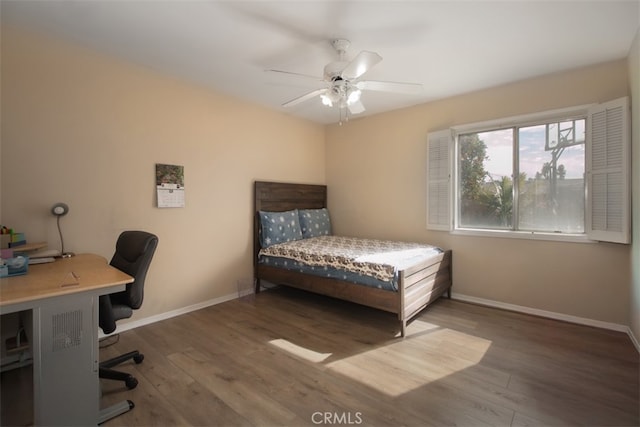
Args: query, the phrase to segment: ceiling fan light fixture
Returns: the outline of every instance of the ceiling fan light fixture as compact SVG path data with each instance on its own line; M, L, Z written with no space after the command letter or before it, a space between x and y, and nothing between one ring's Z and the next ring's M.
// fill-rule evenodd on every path
M329 96L325 94L322 94L321 96L322 104L326 106L331 107L333 106L333 102Z
M347 101L347 105L351 105L358 102L360 100L361 94L361 90L360 90L356 88L355 89L351 89L348 94Z

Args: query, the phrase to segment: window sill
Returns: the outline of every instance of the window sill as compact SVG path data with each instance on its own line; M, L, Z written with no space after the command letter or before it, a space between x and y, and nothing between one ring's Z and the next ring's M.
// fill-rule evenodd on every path
M535 240L551 241L575 243L597 243L597 242L588 238L586 234L555 233L522 231L470 229L464 229L461 228L451 231L451 234L456 235L501 238L509 238Z

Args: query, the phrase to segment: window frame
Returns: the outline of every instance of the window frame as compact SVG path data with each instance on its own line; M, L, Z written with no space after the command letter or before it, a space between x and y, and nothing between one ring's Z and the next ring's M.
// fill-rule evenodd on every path
M631 157L631 109L629 97L625 96L604 103L584 105L501 119L454 126L450 129L428 132L427 137L427 230L446 231L452 234L593 243L604 242L631 244L631 176L632 172ZM535 125L541 122L558 122L564 119L581 119L586 115L585 131L585 233L569 233L513 230L461 228L455 221L458 213L458 184L457 135L461 134ZM431 170L432 164L437 168L437 173ZM449 187L449 191L445 195L442 189ZM448 145L450 154L443 148Z
M513 129L514 141L512 148L513 152L514 174L519 170L518 133L518 128L548 124L552 122L561 122L570 120L583 119L588 120L588 116L591 105L583 105L574 107L552 110L539 113L527 114L501 119L462 125L452 127L453 135L454 157L452 167L453 184L452 229L452 234L465 235L522 238L541 240L550 240L580 242L587 242L592 241L587 237L586 222L586 191L585 195L585 233L558 233L550 231L526 231L518 229L518 211L514 208L513 215L513 229L509 230L464 227L460 226L460 209L459 202L460 198L459 177L459 153L458 136L463 134L476 133L505 129ZM518 199L518 192L514 183L513 203L515 207L519 208ZM587 165L585 160L585 176Z
M501 229L464 227L460 225L459 148L459 135L509 129L513 129L513 160L514 174L519 173L519 153L518 128L548 124L549 123L583 119L587 121L592 104L552 110L539 113L527 114L501 119L462 125L452 127L453 136L452 193L452 226L451 233L458 235L487 236L529 239L580 242L591 242L587 234L587 226L586 171L587 165L585 159L585 193L584 204L585 216L583 233L567 233L547 231L531 231L518 229L519 221L518 211L519 207L518 198L518 192L514 183L513 198L514 207L512 223L514 229Z

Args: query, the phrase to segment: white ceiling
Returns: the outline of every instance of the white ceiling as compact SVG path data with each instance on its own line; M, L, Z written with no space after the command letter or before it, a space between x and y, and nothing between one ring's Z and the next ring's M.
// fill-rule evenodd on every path
M368 80L376 80L423 83L422 95L405 95L367 91L361 96L367 115L387 111L531 77L626 57L640 22L640 0L504 1L254 1L58 1L1 1L1 23L39 28L167 74L208 86L225 93L320 123L333 123L339 120L338 110L322 106L318 97L285 110L280 104L321 86L312 80L265 72L264 69L277 69L322 77L323 66L337 58L328 40L345 37L351 41L348 60L363 49L379 53L384 59L364 76Z

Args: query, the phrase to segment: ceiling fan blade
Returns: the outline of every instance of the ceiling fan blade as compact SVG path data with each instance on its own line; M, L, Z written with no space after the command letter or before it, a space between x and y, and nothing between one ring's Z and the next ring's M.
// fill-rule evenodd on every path
M265 69L264 71L268 73L272 73L290 76L298 77L307 79L311 79L319 81L324 81L322 77L314 76L305 74L286 71L274 69Z
M383 59L378 53L367 51L362 51L350 62L346 66L341 73L341 78L348 80L354 80L361 76Z
M383 81L360 81L354 84L359 89L399 93L406 94L419 94L423 92L423 88L422 84L416 83L389 82Z
M356 101L358 102L351 103L348 107L350 113L355 115L361 113L365 111L365 107L364 106L360 100Z
M281 105L284 107L290 107L298 104L320 95L327 92L327 88L323 88L321 89L317 89L302 95L289 101L288 101Z

